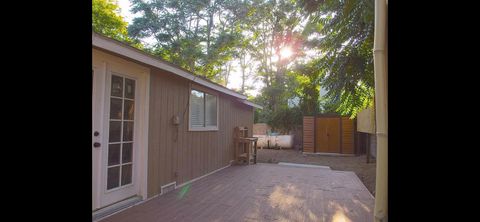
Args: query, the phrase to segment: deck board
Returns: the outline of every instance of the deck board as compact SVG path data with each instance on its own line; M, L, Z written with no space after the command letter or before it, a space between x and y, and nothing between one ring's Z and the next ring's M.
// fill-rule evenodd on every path
M373 221L373 214L374 198L360 181L354 173L324 169L297 167L272 164L258 164L243 166L232 166L201 179L192 183L189 190L184 196L180 197L181 188L103 219L101 222L115 222L138 221L150 222L165 221L318 221Z

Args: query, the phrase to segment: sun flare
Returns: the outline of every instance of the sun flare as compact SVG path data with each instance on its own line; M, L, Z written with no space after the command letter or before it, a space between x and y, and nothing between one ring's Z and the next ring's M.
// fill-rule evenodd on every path
M289 47L285 47L281 49L280 52L281 58L286 58L290 57L293 53L292 49Z

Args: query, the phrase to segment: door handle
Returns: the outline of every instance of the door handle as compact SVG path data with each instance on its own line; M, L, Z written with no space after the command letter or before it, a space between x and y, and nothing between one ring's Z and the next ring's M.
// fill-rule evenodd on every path
M97 142L96 142L92 145L96 148L97 148L101 146L101 144Z

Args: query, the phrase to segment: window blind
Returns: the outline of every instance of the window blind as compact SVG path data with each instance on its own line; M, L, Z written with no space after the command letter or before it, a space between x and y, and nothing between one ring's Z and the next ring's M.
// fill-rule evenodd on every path
M217 126L217 100L216 96L206 94L205 99L205 105L206 109L205 114L205 125L208 126Z
M190 125L193 127L204 127L204 94L205 93L194 90L191 91L190 102Z

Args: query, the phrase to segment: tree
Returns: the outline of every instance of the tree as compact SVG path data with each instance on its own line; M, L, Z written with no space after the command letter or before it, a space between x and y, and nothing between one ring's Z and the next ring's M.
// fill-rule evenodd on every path
M157 0L147 2L142 0L132 0L132 12L142 14L142 16L135 18L129 28L129 32L132 37L139 38L153 37L156 41L153 52L164 59L191 71L198 73L209 79L220 82L224 79L219 75L228 68L227 63L233 59L238 40L241 39L238 26L240 25L239 18L243 16L242 11L244 7L239 7L242 1L212 0L205 0L201 1L191 0L167 0L163 1Z
M314 59L305 64L297 64L294 68L289 75L291 80L289 81L293 84L290 91L294 93L293 97L299 98L299 106L301 111L303 115L313 115L321 111L319 106L320 104L320 89L319 78L323 73L324 70L318 67L318 59Z
M264 112L275 112L279 110L282 105L287 103L287 99L285 95L286 74L289 65L297 56L301 56L301 46L302 38L295 29L301 20L300 13L300 8L296 7L291 1L263 1L257 0L252 2L251 10L249 10L250 15L247 22L248 26L247 29L251 36L250 42L252 50L250 52L254 60L259 61L255 71L266 87L262 89L260 102L264 105ZM288 58L282 58L280 51L286 47L291 47L293 54Z
M122 17L118 13L119 8L116 1L104 0L92 0L92 27L93 31L101 34L129 44L135 47L139 48L143 48L139 41L131 39L128 35L127 27L128 23L124 21Z
M240 92L244 94L249 87L246 80L253 74L254 81L262 81L264 87L254 101L263 105L264 109L256 112L255 121L266 122L284 131L289 128L288 124L298 124L299 115L311 115L317 112L337 112L354 117L358 111L372 103L374 92L372 46L373 48L373 0L203 0L131 0L133 7L131 11L140 14L128 28L129 35L135 39L153 37L156 43L150 50L153 54L225 86L234 70L240 70L242 77ZM319 98L320 86L328 91L326 97ZM280 52L290 47L292 55L288 56ZM290 119L288 115L296 116Z
M347 114L353 117L360 111L373 103L374 89L373 58L374 10L374 0L324 0L320 1L308 0L302 0L301 4L309 15L309 19L306 30L310 36L317 36L308 42L312 47L316 47L324 52L324 56L316 62L325 72L321 77L321 84L328 90L327 97L327 107L335 110L343 114Z

